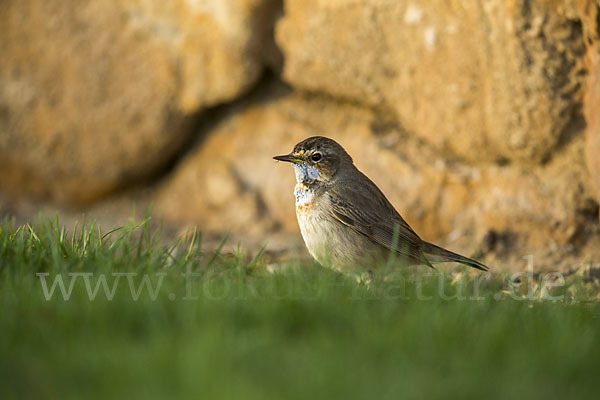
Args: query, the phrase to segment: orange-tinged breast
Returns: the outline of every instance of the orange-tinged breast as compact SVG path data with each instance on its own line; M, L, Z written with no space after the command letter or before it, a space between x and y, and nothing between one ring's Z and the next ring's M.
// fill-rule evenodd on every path
M296 213L299 214L305 214L309 212L312 207L312 202L309 203L299 204L296 205Z
M314 201L314 192L302 183L298 183L295 188L294 192L296 201L296 214L303 214L308 213Z

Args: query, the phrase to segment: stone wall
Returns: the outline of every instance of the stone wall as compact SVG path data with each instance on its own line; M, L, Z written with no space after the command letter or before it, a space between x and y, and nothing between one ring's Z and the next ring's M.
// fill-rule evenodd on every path
M51 197L63 203L86 202L155 174L177 155L187 138L194 134L189 124L189 118L207 107L233 100L247 92L260 78L266 58L273 49L271 29L277 10L277 2L272 0L188 1L112 0L3 0L0 5L0 55L0 173L3 177L0 186L6 190Z
M176 226L196 226L206 232L235 232L267 238L275 232L297 232L292 196L293 174L289 166L277 164L270 157L289 151L297 141L318 133L338 140L352 154L359 168L376 182L420 235L468 254L482 255L489 262L523 263L522 256L535 255L544 266L571 268L573 263L596 260L600 253L598 202L600 195L600 81L599 18L600 2L593 0L430 1L384 0L181 0L166 2L143 0L100 1L6 0L0 4L0 54L0 190L14 198L33 197L68 204L88 204L120 189L145 182L151 186L157 214ZM272 71L261 80L265 69Z
M579 0L578 4L583 26L584 38L586 45L587 51L585 59L588 73L586 79L584 109L587 123L586 136L586 152L588 167L597 194L596 198L600 198L600 1L588 0Z

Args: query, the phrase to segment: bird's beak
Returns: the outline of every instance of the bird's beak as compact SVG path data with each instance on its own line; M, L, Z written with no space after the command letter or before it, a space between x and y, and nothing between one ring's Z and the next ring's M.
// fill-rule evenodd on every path
M301 161L292 155L294 154L290 154L278 156L274 156L273 159L280 161L289 162L293 163L296 162Z

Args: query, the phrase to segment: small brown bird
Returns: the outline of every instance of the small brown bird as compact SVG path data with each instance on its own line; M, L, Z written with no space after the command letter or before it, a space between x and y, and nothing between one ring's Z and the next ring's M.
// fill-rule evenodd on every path
M303 238L310 253L321 265L328 266L342 272L361 272L371 271L372 267L383 262L394 252L406 265L423 264L432 267L432 263L445 262L458 262L484 271L488 269L484 264L422 240L405 221L376 185L354 166L352 158L336 141L325 137L315 136L298 143L290 154L275 157L273 159L292 163L295 171L297 183L295 187L296 213Z

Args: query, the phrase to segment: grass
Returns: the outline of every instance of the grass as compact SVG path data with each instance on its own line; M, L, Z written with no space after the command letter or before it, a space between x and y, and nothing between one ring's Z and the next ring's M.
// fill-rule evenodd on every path
M104 233L91 223L68 232L55 220L41 218L35 226L16 227L8 221L0 224L0 398L205 398L209 399L404 398L595 398L600 390L600 304L588 300L595 297L580 280L572 279L550 291L561 300L546 301L549 291L537 286L529 299L523 286L516 289L502 274L480 280L481 274L463 271L455 275L411 269L367 285L313 265L290 264L280 272L269 273L262 258L202 251L201 236L193 234L167 247L161 244L159 233L143 223ZM57 277L62 277L66 292L73 279L71 295L64 296L58 283L49 293ZM89 292L100 282L93 301ZM106 278L108 295L101 285Z

